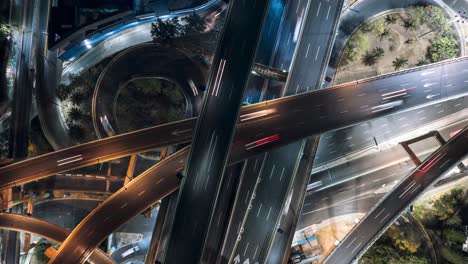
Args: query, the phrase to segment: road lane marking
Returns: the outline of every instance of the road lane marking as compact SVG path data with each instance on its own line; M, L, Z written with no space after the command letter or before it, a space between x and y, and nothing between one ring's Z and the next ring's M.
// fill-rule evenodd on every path
M77 158L83 156L80 154L75 156L74 156L63 159L57 161L57 163L62 163L60 162L67 161L68 160Z
M439 168L443 168L449 161L450 163L450 159L446 160Z
M285 170L284 166L280 176L280 181L281 183Z
M384 219L383 217L382 220L381 219L380 223L383 223L385 219L389 216L390 216L390 213L386 214L388 215L385 215Z
M272 207L270 206L266 219L266 221L268 221L271 211Z
M248 241L244 251L243 255L244 257L246 253L249 246L249 242Z
M127 206L128 204L129 203L125 203L119 208L123 208Z
M319 2L319 5L317 11L316 16L318 16L320 11L321 6L321 2Z
M259 209L257 213L257 217L258 217L261 211L262 207L263 204L261 203L259 207Z
M146 190L141 191L139 194L138 192L138 196L140 196L146 192Z
M328 20L330 11L331 9L331 5L330 5L327 12L326 19L327 20Z
M355 237L348 245L346 248L348 248L353 244L356 239L357 241L357 237Z
M305 58L309 57L308 56L309 51L310 47L310 43L308 43L307 50L306 51Z
M318 46L317 53L316 51L315 61L317 61L319 52L320 50L320 46Z
M352 251L353 254L362 243L361 241Z
M387 208L384 208L373 218L376 219L381 215L379 214L382 214L385 210Z

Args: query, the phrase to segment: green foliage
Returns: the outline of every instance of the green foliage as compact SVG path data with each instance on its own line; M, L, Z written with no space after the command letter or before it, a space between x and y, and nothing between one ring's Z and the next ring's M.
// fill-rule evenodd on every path
M391 247L387 245L381 244L376 244L367 251L363 256L361 260L361 264L427 264L429 263L426 258L412 255L405 255L399 253Z
M462 232L462 231L449 228L443 230L443 238L445 243L450 246L459 246L463 244L465 242L466 238L464 232Z
M385 52L384 52L383 48L379 47L375 47L372 51L366 51L366 52L362 57L362 61L364 65L370 66L374 65L376 62L382 58L383 58Z
M420 58L416 64L416 66L420 66L424 65L428 63L426 59L424 58Z
M390 30L388 29L384 29L384 31L380 33L379 38L380 36L380 41L381 41L386 38L390 36Z
M152 23L151 30L151 34L154 42L157 43L167 43L169 42L176 37L180 36L181 32L181 27L180 27L178 18L175 18L166 20L162 20L158 18L156 22Z
M343 53L343 59L347 62L351 62L357 60L368 47L368 38L366 34L365 34L360 30L358 30L349 40Z
M381 36L385 31L386 30L385 25L385 20L383 19L378 19L376 20L370 24L369 29L371 32L377 36Z
M399 249L401 251L405 251L412 254L416 253L419 247L420 247L420 243L418 237L418 235L413 232L412 229L407 229L403 231L399 226L394 225L389 228L389 229L387 233L393 244L395 248Z
M68 131L71 138L76 141L81 141L85 136L85 132L82 126L78 124L74 123L73 124L69 124L69 131Z
M385 18L385 23L388 24L396 24L397 22L397 17L396 17L392 15L387 15Z
M76 107L71 107L68 112L68 116L69 116L71 120L75 121L79 121L82 118L83 114L82 110L81 109Z
M429 49L429 55L432 62L436 62L441 61L447 59L453 58L458 54L459 50L459 46L458 42L455 38L448 36L449 37L444 37L438 38L433 41L431 46Z
M425 22L426 12L425 8L421 6L416 6L418 7L414 7L410 8L408 18L404 20L404 25L403 25L408 31L408 29L415 30L419 29L421 25Z
M0 41L2 41L8 37L11 36L11 28L6 24L0 23Z
M444 263L459 264L466 264L466 263L462 255L459 254L450 248L448 247L443 247L440 252L444 260L448 261Z
M45 252L51 245L51 244L46 242L42 242L35 246L34 253L33 253L39 261L46 263L50 260L49 259L45 254Z
M426 17L425 15L426 23L432 28L439 31L443 35L451 31L451 28L449 19L446 14L444 10L438 7L432 6L430 10L427 15Z
M465 192L460 188L456 188L447 193L446 193L437 200L431 201L435 214L438 218L439 221L444 221L452 217L460 207L462 203L462 199Z
M408 64L408 59L401 57L397 57L393 62L392 60L392 64L395 70L399 70L400 69L406 65Z
M184 33L187 34L194 33L198 33L203 32L206 28L205 20L196 13L192 13L194 14L182 18L182 20L185 24L184 29Z

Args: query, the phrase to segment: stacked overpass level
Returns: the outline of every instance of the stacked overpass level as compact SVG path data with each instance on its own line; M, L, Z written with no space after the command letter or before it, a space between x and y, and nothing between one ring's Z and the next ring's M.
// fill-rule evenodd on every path
M417 167L395 187L381 199L379 203L364 217L338 245L325 261L324 263L334 264L339 263L352 263L366 251L406 208L441 176L455 166L468 155L468 127L466 127L461 131L447 143L432 154Z
M114 194L91 213L76 227L68 238L71 247L82 249L80 252L80 263L86 260L94 249L109 235L117 228L127 222L153 204L178 188L181 180L177 177L177 173L183 170L189 147L186 147L173 155L154 166L138 177ZM229 165L249 157L250 153L243 147L237 147L234 145L231 150Z
M0 228L14 231L21 232L31 233L46 239L50 241L60 243L64 241L69 234L68 230L64 228L47 222L39 219L22 215L7 213L0 213ZM91 254L90 259L93 263L106 264L110 264L115 263L110 257L101 250L97 249Z
M304 137L342 128L372 119L435 103L465 96L468 91L466 84L468 80L468 57L461 58L397 73L349 83L325 89L263 102L243 107L232 147L246 158L295 141ZM184 120L94 141L43 155L0 168L0 189L8 188L50 176L55 174L146 151L163 146L187 142L191 140L196 118ZM278 135L277 139L266 144L256 144L273 135ZM438 82L430 89L424 87L428 82ZM231 160L239 160L239 156L232 155Z

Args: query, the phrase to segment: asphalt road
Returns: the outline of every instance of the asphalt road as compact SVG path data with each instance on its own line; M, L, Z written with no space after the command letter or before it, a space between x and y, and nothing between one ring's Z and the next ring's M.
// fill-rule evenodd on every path
M450 98L455 107L461 107L467 91L465 84L468 80L466 76L467 70L457 70L467 68L468 58L463 58L453 63L436 65L382 78L375 78L303 94L276 99L244 107L242 111L233 147L245 151L247 158L282 145L296 141L304 137L349 126L372 119L431 104L435 105ZM91 142L46 154L0 168L0 189L7 188L62 172L150 150L162 146L187 142L191 140L193 128L197 118L190 119L133 132ZM441 78L441 82L447 83L448 87L433 90L424 88L425 82L420 81L422 76L439 73L443 70L448 74ZM384 99L394 95L398 97Z
M468 154L466 146L468 145L468 127L466 127L461 131L446 144L432 154L397 185L391 192L387 193L384 197L347 235L327 258L323 263L351 263L358 257L363 254L378 237L407 207L442 175L455 166Z
M160 45L148 44L143 44L126 50L115 56L102 72L96 84L94 91L92 103L92 114L93 124L98 138L107 137L106 129L103 125L110 125L116 134L120 134L116 113L117 96L123 84L127 83L135 79L147 77L157 77L165 79L175 83L180 91L184 96L186 101L185 118L187 118L198 115L203 101L203 93L198 89L207 82L201 69L183 53L175 49L160 47ZM128 65L138 60L140 67L135 67L129 68ZM103 122L104 117L109 122Z
M32 98L34 75L34 68L33 60L35 52L34 50L37 44L35 36L37 30L39 29L32 19L34 15L48 15L43 13L39 14L38 7L35 10L35 5L33 1L24 1L15 3L16 12L20 13L21 21L18 34L17 45L18 49L17 54L15 85L13 93L12 111L11 115L10 124L9 157L16 159L21 159L27 157L27 151L29 143L29 136L30 118L32 106Z
M288 197L289 193L306 192L302 185L303 190L290 190L291 182L298 177L309 177L310 172L297 171L298 160L302 157L303 141L299 141L267 153L262 165L263 170L259 172L247 166L244 172L243 180L238 197L243 197L236 202L228 234L223 251L223 263L239 261L241 264L245 261L262 263L266 262L273 244L280 240L289 240L289 235L277 232L281 215L288 211ZM282 91L268 90L269 96L281 97L306 91L306 83L314 89L320 86L315 84L328 60L329 44L333 43L333 29L337 25L342 4L342 1L312 2L291 1L287 7L285 21L296 21L295 31L301 28L301 32L290 32L290 35L297 34L299 43L295 53L287 83ZM313 57L308 55L311 43L322 45L322 52L318 51ZM289 45L290 40L281 44L291 47L295 45ZM258 159L250 159L249 163L257 163ZM303 17L296 16L298 11L302 12ZM307 5L307 9L301 9L302 5ZM255 182L259 179L262 179L260 183ZM287 60L281 63L288 64ZM274 63L280 63L277 59ZM279 49L284 50L285 46ZM286 29L288 24L284 25Z
M101 204L92 212L76 227L68 238L71 243L82 252L81 259L84 261L95 247L117 228L140 213L153 204L178 188L180 180L177 176L178 172L182 171L188 151L188 146L175 154L165 159L132 181ZM241 154L238 148L231 149L231 158L229 163L234 163L247 157L248 153Z
M7 213L0 213L0 228L9 230L13 231L29 233L34 234L38 236L57 243L60 243L66 239L70 232L64 228L47 222L39 219L22 215ZM115 263L108 255L99 249L92 252L90 257L90 261L97 263Z
M172 231L169 238L165 263L201 263L204 250L210 250L207 244L207 238L218 201L220 197L219 192L225 177L225 169L238 118L242 103L243 95L251 69L257 45L259 40L264 19L269 0L246 1L240 0L231 0L223 32L218 45L207 86L208 90L204 97L204 103L195 128L192 145L185 169L178 200Z

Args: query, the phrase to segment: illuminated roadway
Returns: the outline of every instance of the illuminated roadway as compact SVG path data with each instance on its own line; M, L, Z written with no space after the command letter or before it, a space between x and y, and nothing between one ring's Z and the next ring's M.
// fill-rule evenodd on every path
M468 92L466 71L457 69L468 69L468 58L464 57L447 64L438 64L404 72L399 75L392 75L344 84L335 87L263 102L243 107L233 146L245 151L244 157L250 157L282 145L293 142L306 136L319 134L397 112L462 96ZM62 172L146 151L163 146L189 142L192 137L192 131L197 118L193 118L95 141L43 155L0 168L0 189L16 186ZM431 89L424 86L424 82L419 82L423 74L429 79L434 76L440 81L445 82L447 87ZM461 106L464 98L454 99L455 107ZM442 69L449 74L438 76ZM408 88L402 87L403 83Z
M412 202L418 197L442 175L455 166L468 154L468 125L448 142L432 154L397 185L391 192L387 193L384 197L352 230L340 243L324 262L332 264L341 263L351 263L357 258L362 255L365 251L407 207Z
M74 259L85 260L96 246L108 236L112 231L137 215L153 204L173 191L177 189L180 179L175 175L183 169L188 147L159 163L135 179L113 195L90 214L78 225L64 243L62 247L75 250ZM259 131L266 128L277 129L276 133L293 137L302 137L308 133L319 133L341 125L348 125L371 118L375 114L368 110L364 110L348 113L348 118L342 118L334 121L320 120L320 112L315 112L313 107L309 110L305 121L299 121L301 105L307 102L310 106L310 100L303 98L312 95L317 102L326 103L325 97L319 96L326 92L340 91L340 95L356 99L361 98L353 94L362 92L351 85L352 93L347 95L345 88L326 89L295 97L287 97L247 107L241 115L241 119L249 118L245 113L258 113L263 110L277 109L280 114L285 102L294 102L295 107L290 105L285 108L296 114L291 116L285 115L283 120L280 116L273 118L269 118L259 124L253 122ZM270 144L260 146L264 141L257 141L254 148L250 148L252 142L244 141L241 136L235 140L231 152L229 164L233 164L250 156L261 152L274 146L278 146L280 142L287 143L282 137ZM254 129L245 121L238 129L238 135L242 135L246 130ZM406 106L410 105L411 99L418 101L418 93L413 93L407 98ZM280 124L288 124L285 130L273 125L276 119L281 119ZM326 112L339 117L336 111L341 111L335 107ZM374 94L380 102L381 94ZM263 134L272 141L271 134ZM315 130L311 127L322 127L322 130ZM385 89L389 86L379 86L379 89ZM423 98L426 99L424 91L421 91ZM395 90L399 91L401 87L396 86ZM358 110L363 105L357 104ZM335 101L341 97L331 98ZM293 98L302 98L295 100L290 100ZM392 91L386 90L385 94ZM312 119L316 116L317 120ZM251 119L246 121L255 121ZM291 130L295 130L287 134Z
M39 219L22 215L7 213L0 213L0 228L20 232L31 233L48 240L60 243L66 239L69 234L68 230L64 228L47 222ZM99 249L94 251L90 257L90 261L94 263L105 264L115 263L109 256Z

